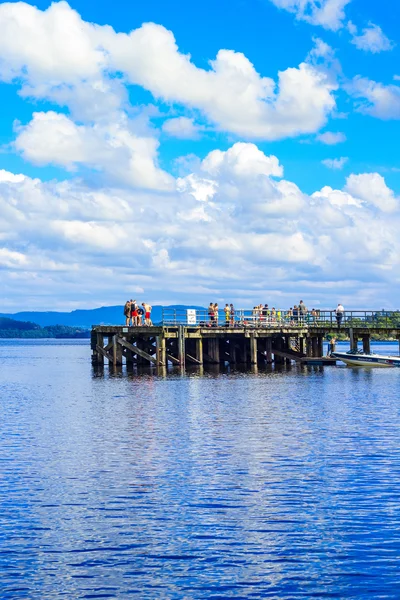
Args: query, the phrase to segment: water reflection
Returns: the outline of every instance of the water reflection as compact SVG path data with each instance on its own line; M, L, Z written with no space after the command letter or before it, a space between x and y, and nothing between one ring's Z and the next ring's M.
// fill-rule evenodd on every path
M2 426L0 441L0 570L2 598L116 598L136 596L144 600L158 598L325 598L397 598L400 587L398 564L400 549L399 483L400 457L399 443L398 370L264 366L252 369L210 367L166 370L144 369L128 372L125 368L90 371L90 349L83 345L8 346L0 344L0 410Z

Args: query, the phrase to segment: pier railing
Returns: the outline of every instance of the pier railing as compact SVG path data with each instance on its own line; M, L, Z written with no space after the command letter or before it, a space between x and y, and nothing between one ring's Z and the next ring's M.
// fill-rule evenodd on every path
M233 313L226 313L222 308L213 313L206 309L179 309L164 307L162 314L162 325L167 326L210 327L227 327L272 328L289 326L302 328L307 327L336 328L339 324L341 328L395 329L400 329L400 311L345 311L340 320L335 311L325 310L310 311L305 314L293 314L293 311L285 310L274 310L234 309Z

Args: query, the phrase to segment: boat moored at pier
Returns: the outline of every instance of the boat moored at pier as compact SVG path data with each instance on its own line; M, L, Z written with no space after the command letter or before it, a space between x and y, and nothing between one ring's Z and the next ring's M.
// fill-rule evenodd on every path
M332 353L332 357L343 362L349 366L379 367L381 368L400 367L400 355L399 357L387 355L382 355L371 353L365 353L361 351L356 350L348 352L336 352Z

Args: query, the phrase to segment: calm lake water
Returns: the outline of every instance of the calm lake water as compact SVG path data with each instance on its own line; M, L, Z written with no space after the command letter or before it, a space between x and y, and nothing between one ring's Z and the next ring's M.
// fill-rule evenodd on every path
M400 369L374 370L340 367L281 370L266 368L257 372L172 374L165 378L146 374L136 377L92 374L88 341L1 341L0 346L0 597L32 599L65 598L215 599L242 598L400 598ZM396 354L398 346L387 346L385 350Z

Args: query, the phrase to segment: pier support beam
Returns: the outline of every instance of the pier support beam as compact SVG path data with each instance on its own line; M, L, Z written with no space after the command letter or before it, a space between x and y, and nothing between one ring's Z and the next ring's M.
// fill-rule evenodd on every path
M282 351L283 349L284 341L283 343L283 338L281 336L274 338L273 342L274 346L277 351ZM275 365L283 365L285 361L285 359L277 354L274 353L274 359Z
M272 339L273 338L269 337L267 338L266 339L266 356L267 364L272 364L273 360L272 355Z
M252 365L258 364L257 363L257 339L253 334L250 338L250 360Z
M311 352L313 358L318 357L318 340L315 336L311 338Z
M185 366L185 330L183 326L179 326L178 331L178 358L180 366L183 367Z
M362 336L363 348L363 352L367 354L370 354L371 352L370 335L364 335Z
M247 343L247 338L240 338L239 341L239 362L243 364L246 364L248 360Z
M199 364L203 365L203 360L204 362L203 355L203 339L201 338L199 338L195 340L196 342L196 358L199 362Z
M358 348L358 337L353 328L350 328L349 330L350 344L350 350L357 350Z
M229 360L230 364L236 364L236 341L234 338L230 338L229 341Z
M317 339L318 339L317 345L318 353L318 358L324 357L323 356L323 339L324 339L322 335L319 335Z
M99 352L98 349L99 347L102 348L104 347L104 338L103 334L97 332L94 337L96 338L93 340L96 349L94 355L95 362L99 365L103 365L104 367L104 357L103 353Z
M156 339L156 352L157 364L160 366L164 366L167 364L166 353L166 342L164 336L157 336Z
M208 352L214 364L220 363L220 356L219 339L217 338L209 338L208 343Z

